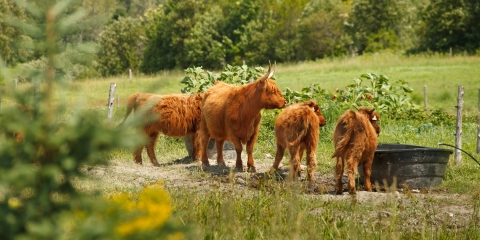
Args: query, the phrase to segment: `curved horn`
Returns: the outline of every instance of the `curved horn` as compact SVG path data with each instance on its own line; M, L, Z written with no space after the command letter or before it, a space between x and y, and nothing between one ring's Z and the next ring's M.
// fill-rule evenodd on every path
M271 66L271 62L269 60L269 66L268 70L265 74L265 75L260 78L259 81L263 81L262 82L266 80L266 79L270 77ZM272 74L273 76L273 73Z
M273 70L271 72L268 76L268 78L271 78L273 75L275 71L276 67L276 62L275 60Z

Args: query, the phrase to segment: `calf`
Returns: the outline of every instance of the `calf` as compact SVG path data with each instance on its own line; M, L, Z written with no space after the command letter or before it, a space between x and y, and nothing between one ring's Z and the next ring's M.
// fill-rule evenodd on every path
M202 100L203 94L192 94L194 95L182 94L160 95L145 93L136 93L129 96L125 117L120 125L124 123L131 111L143 108L145 116L153 116L156 121L150 121L145 124L143 128L145 134L149 137L149 141L145 146L148 155L153 165L159 166L155 154L154 149L155 143L158 137L159 133L172 137L182 137L187 135L191 135L193 149L192 158L193 161L199 159L201 154L196 134L200 124L201 116ZM134 153L134 159L135 163L142 164L142 158L141 154L144 146L140 146Z
M380 115L374 113L374 109L359 108L357 112L349 110L342 114L337 122L334 132L334 139L335 151L331 158L337 157L337 162L335 170L336 186L336 194L342 194L343 190L342 177L344 170L344 164L347 163L348 181L348 190L351 195L356 193L354 177L357 168L359 164L363 164L364 180L364 188L368 191L372 190L370 179L371 169L375 151L377 147L377 135L380 131L380 127L376 123Z
M299 178L301 173L300 162L306 149L307 177L308 181L312 181L313 175L313 170L317 167L316 158L316 149L318 141L320 127L325 125L326 121L322 114L320 108L313 99L306 102L294 104L284 109L275 122L275 131L277 146L275 161L272 167L274 171L278 170L279 163L282 159L287 148L290 154L290 172L289 176L290 180L294 179L296 174Z

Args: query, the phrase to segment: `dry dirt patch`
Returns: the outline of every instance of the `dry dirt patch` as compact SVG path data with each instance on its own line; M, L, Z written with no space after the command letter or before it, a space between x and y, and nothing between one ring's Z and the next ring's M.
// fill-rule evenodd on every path
M85 169L86 174L96 177L92 184L97 185L92 187L104 186L103 190L106 194L122 191L137 191L147 184L162 180L167 187L185 187L202 191L212 189L237 189L255 191L269 179L265 175L270 169L272 163L271 159L264 161L256 161L257 172L253 173L233 171L231 167L235 166L234 160L226 160L227 167L218 166L211 160L211 166L201 171L199 163L191 163L185 158L162 164L158 167L154 167L148 162L143 165L134 164L133 161L113 160L109 166L98 166ZM401 213L393 213L389 210L381 210L380 214L387 218L393 214L403 214L406 219L407 227L418 226L419 222L427 217L427 223L435 225L447 225L454 228L463 227L470 222L474 210L472 202L472 197L467 195L451 194L443 190L399 190L387 192L383 191L377 192L358 191L354 197L345 192L341 195L334 195L334 179L333 174L322 175L315 172L313 184L308 184L303 180L300 185L304 188L304 194L308 197L323 201L353 201L360 204L377 206L379 210L394 202ZM288 176L288 167L281 167L279 172L282 177ZM275 180L281 184L286 183L278 175ZM378 215L378 211L371 214ZM89 188L87 183L84 188ZM343 182L346 183L346 175Z

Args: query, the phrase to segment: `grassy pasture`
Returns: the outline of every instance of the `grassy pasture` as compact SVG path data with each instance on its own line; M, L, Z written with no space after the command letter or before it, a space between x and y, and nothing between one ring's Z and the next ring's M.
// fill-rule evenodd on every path
M480 88L480 56L456 56L452 58L440 55L426 56L404 56L385 53L370 55L358 56L354 58L324 59L313 62L306 62L295 64L278 64L275 75L279 86L282 90L288 88L299 91L303 88L315 83L333 93L336 88L342 88L352 83L353 79L367 72L387 75L391 82L402 79L408 82L413 89L412 97L415 103L423 107L424 86L427 86L428 109L443 109L452 114L456 114L457 96L458 86L464 86L464 113L475 114L478 108L478 92ZM152 92L161 94L178 93L184 87L180 82L184 76L183 70L161 72L153 76L136 75L131 79L126 76L114 77L103 79L90 79L72 83L67 92L58 93L57 100L65 101L74 106L81 104L86 107L101 107L107 105L109 86L112 82L117 84L116 93L120 99L120 105L124 105L129 95L136 92Z
M367 72L387 75L391 81L403 79L408 82L414 90L412 97L416 104L423 106L423 88L427 86L428 109L443 109L451 113L455 113L458 86L464 86L464 108L466 112L473 113L478 107L478 92L480 88L480 57L457 56L452 58L440 55L428 56L413 56L409 57L385 53L361 56L360 57L330 60L326 59L317 61L284 66L279 64L276 74L277 80L281 88L288 87L294 90L298 90L313 83L317 83L324 88L332 92L337 88L341 88L351 83L353 79Z
M213 177L208 174L185 172L192 180L192 187L168 187L176 209L175 219L181 224L194 225L194 236L205 239L370 239L429 239L480 238L479 198L480 167L465 154L461 164L455 166L451 155L444 181L441 185L424 194L413 194L407 190L396 197L394 189L387 189L386 193L362 201L358 198L329 198L329 194L304 194L302 186L285 187L280 184L267 182L257 188L237 189L228 175L224 178ZM319 83L324 88L333 92L338 87L344 87L363 73L370 72L387 75L391 80L404 79L413 87L413 100L423 107L423 85L428 87L428 109L443 109L454 115L457 95L457 85L465 86L465 112L471 116L477 114L480 65L480 57L450 57L441 56L407 57L385 54L367 56L286 65L278 64L276 73L277 81L281 89L288 87L296 91L312 83ZM153 92L162 93L176 93L182 88L180 82L184 73L177 71L150 77L103 79L76 83L76 88L88 90L88 106L105 109L110 82L117 82L117 91L123 104L129 94L138 91L149 91L152 86L157 87ZM427 121L404 120L396 121L383 118L379 123L382 128L379 143L400 143L436 147L439 142L454 144L455 125L451 122L442 124L431 124ZM333 148L331 139L335 122L330 121L321 131L317 154L318 167L316 177L333 176L334 160L330 158ZM183 140L161 136L157 144L157 155L160 163L169 164L172 160L185 155ZM257 164L271 165L273 160L265 158L266 154L275 155L275 150L268 140L274 141L274 135L263 126L253 154ZM475 153L476 133L476 121L471 117L464 120L462 148L471 153ZM107 194L122 191L139 191L134 187L119 186L125 181L123 176L115 176L117 183L104 185L103 189ZM132 165L131 153L122 151L111 155L113 163L123 167ZM114 121L118 122L125 112L122 106L115 112ZM264 111L264 121L272 120L272 111ZM194 182L205 182L208 189L196 186ZM149 164L146 154L144 154L145 165ZM288 164L288 160L284 160L282 164ZM223 184L228 190L222 189Z
M160 136L156 146L157 159L166 166L159 168L152 168L144 152L144 167L133 164L131 151L119 150L108 154L111 165L93 169L95 178L78 182L78 188L85 192L101 190L106 196L121 192L137 192L147 183L165 179L175 209L174 220L177 224L191 226L192 239L455 239L480 239L480 192L478 188L480 167L465 154L461 164L455 166L451 155L443 183L434 189L417 194L407 190L397 194L393 188L374 196L364 192L356 198L347 196L336 197L326 192L312 194L305 191L303 182L290 186L281 182L271 181L261 182L254 187L248 186L239 189L236 175L213 176L199 171L189 171L184 169L179 173L189 179L184 185L176 185L177 177L172 169L171 162L186 155L183 140ZM324 88L333 92L338 87L344 87L366 71L387 75L391 80L404 79L414 88L413 98L419 106L423 104L423 85L428 86L429 109L443 108L451 113L455 113L457 85L465 86L465 111L471 116L477 114L480 65L480 57L450 57L441 56L407 57L384 54L342 59L326 60L288 65L278 64L276 73L277 81L281 89L288 87L296 91L312 83L318 83ZM120 107L115 109L112 124L117 125L125 113L124 106L129 95L136 92L179 93L182 86L180 82L184 75L182 71L162 72L154 76L136 76L130 79L126 76L106 79L93 79L75 82L65 91L56 93L56 100L68 103L72 108L79 107L106 116L109 85L113 82L117 83L116 93L120 98ZM436 147L439 142L454 144L455 123L428 124L432 121L380 119L379 125L383 128L379 138L379 143L400 143ZM333 151L332 135L335 122L331 121L321 131L317 154L318 167L315 173L316 178L333 178L334 160L330 158ZM262 125L262 132L255 147L254 156L257 165L269 166L274 162L265 155L275 155L275 150L268 140L274 141L273 133ZM475 153L476 133L476 121L471 117L464 120L463 128L463 149L471 153ZM272 121L274 114L270 111L264 111L264 121ZM166 178L162 172L172 172ZM288 160L284 160L283 164L288 165ZM124 173L114 169L124 169Z

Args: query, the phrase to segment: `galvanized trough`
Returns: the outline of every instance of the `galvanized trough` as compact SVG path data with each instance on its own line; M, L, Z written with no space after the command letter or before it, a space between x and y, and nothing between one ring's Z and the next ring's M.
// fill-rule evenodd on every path
M376 181L382 186L385 179L390 187L396 177L397 188L403 188L407 186L411 189L426 188L434 187L441 184L444 176L449 158L453 151L449 149L432 148L420 146L400 144L379 144L375 153L372 168L371 181L373 185ZM360 181L363 182L363 171L362 166L359 166L358 171L360 175Z

